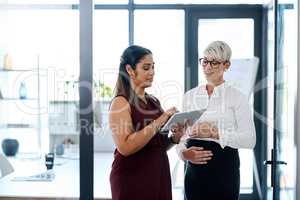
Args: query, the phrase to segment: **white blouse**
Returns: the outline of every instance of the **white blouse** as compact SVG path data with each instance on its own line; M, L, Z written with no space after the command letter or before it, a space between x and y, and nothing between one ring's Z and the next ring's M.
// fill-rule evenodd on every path
M206 89L206 85L199 86L186 92L183 98L183 105L182 110L183 112L197 110L206 109L203 115L194 123L201 122L208 122L212 123L218 127L219 140L215 140L210 138L196 138L200 140L210 140L219 143L222 148L226 146L234 148L254 148L256 141L256 133L251 110L245 95L225 81L224 83L214 88L212 95L209 97ZM186 139L190 138L188 135L189 127L185 134L181 139L180 143L176 147L178 155L182 158L182 151L187 148L185 147Z

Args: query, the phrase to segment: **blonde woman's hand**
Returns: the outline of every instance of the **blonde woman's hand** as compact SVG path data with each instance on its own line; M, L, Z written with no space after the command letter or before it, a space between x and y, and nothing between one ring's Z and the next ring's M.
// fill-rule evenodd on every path
M207 164L208 161L212 159L213 154L212 152L208 150L204 150L204 148L202 147L198 147L192 146L187 149L183 150L182 153L183 158L194 164Z

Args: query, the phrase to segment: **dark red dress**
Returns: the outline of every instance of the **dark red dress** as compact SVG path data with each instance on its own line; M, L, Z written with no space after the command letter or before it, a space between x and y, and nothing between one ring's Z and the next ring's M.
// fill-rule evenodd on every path
M127 157L120 154L117 149L115 150L114 159L110 176L110 180L112 196L112 200L172 200L171 189L171 181L169 163L167 153L167 147L169 144L168 135L156 134L141 150ZM134 102L136 103L130 103L133 128L137 131L142 129L147 125L160 116L163 112L159 102L156 98L150 95L146 94L147 104L137 98Z

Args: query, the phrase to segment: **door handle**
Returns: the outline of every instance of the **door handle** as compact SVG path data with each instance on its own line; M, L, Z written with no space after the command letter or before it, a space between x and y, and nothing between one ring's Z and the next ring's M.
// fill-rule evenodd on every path
M271 160L264 161L264 164L267 165L271 165L271 186L273 187L275 186L275 182L276 176L275 178L276 174L275 176L276 172L275 173L276 169L276 166L279 165L287 165L287 162L283 161L276 161L276 156L273 148L271 151Z
M280 164L287 165L287 162L281 161L275 161L275 162L271 160L267 161L264 161L264 164L267 165L271 165L275 164L280 165Z
M275 185L275 180L276 176L275 178L274 166L277 165L287 165L287 162L281 161L267 160L269 161L264 161L264 164L267 165L271 165L271 186L274 187Z

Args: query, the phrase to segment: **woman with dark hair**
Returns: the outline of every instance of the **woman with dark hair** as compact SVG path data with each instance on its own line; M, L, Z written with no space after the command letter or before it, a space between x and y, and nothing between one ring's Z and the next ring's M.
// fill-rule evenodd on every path
M163 125L176 111L174 107L165 111L162 108L158 99L153 96L146 93L145 88L151 87L154 76L154 63L151 51L145 48L138 46L130 46L124 52L121 58L117 83L116 85L115 96L112 100L109 117L109 122L116 148L110 176L110 181L113 200L172 200L171 189L171 183L169 163L167 154L167 150L180 140L182 133L176 130L169 138L167 134L159 134L159 130Z

